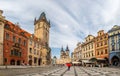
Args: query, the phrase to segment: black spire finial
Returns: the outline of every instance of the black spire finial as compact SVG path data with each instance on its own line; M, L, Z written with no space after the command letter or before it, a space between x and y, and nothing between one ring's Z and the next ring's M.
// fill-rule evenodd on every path
M68 45L67 44L66 51L69 51Z
M50 24L50 19L49 21L49 26Z
M36 17L35 16L34 23L35 24L37 20L36 21Z
M65 51L63 49L63 45L61 48L61 51Z
M46 16L45 12L42 12L39 18L40 19L41 19L45 18L46 20Z

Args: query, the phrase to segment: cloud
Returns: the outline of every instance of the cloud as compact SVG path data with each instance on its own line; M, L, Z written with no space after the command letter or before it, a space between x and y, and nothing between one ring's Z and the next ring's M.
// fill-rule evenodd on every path
M39 18L40 14L44 11L46 13L47 19L51 21L50 38L50 44L51 48L55 49L56 48L61 48L61 46L64 46L69 45L71 52L75 48L77 43L80 42L84 41L84 39L88 34L92 34L95 36L97 35L97 31L103 29L107 32L112 26L116 24L120 25L120 10L120 1L118 0L96 0L92 1L86 0L81 0L77 1L73 0L36 0L37 1L29 0L1 0L0 4L1 6L0 10L1 9L4 10L4 14L8 20L12 21L14 23L19 22L22 28L23 28L31 33L34 33L34 27L33 22L35 17ZM55 55L54 52L53 55ZM59 53L58 49L57 50Z

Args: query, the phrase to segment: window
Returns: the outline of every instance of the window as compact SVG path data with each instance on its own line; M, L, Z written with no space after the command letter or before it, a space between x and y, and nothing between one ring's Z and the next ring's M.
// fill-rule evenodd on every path
M17 37L13 36L13 42L16 42L16 38Z
M118 41L119 51L120 49L120 35L118 35Z
M6 38L8 41L10 37L8 33L6 33Z
M97 55L99 55L99 51L98 50Z
M115 47L116 46L112 45L112 51L115 51Z
M11 50L11 55L14 55L14 52L15 51Z
M16 56L21 57L21 52L18 51L20 50L13 49L15 50L11 50L11 54L12 56Z
M21 57L21 52L19 52L19 56Z
M21 38L19 38L18 41L19 44L21 44Z
M29 52L32 53L32 48L29 48Z
M23 45L26 46L26 41L24 39Z
M37 55L39 55L39 49L37 52Z
M34 63L38 62L37 61L37 58L35 56L34 58Z
M95 56L93 54L92 52L92 56Z
M34 51L34 54L36 54L36 48Z
M36 47L36 42L34 42L34 47Z
M105 49L105 54L107 54L107 49Z
M101 51L101 54L103 54L103 51Z
M103 46L102 42L101 41L101 46Z
M5 28L9 29L11 27L7 24L6 23Z
M32 45L32 40L30 40L30 45Z

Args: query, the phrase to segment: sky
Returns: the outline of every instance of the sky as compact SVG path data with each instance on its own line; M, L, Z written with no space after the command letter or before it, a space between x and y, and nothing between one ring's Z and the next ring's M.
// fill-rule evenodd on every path
M20 22L19 23L20 27L31 33L34 33L34 19L35 17L39 18L40 14L45 11L47 19L50 20L51 24L50 33L50 46L52 50L52 56L57 56L59 59L60 54L60 50L63 45L64 50L68 44L70 51L71 52L72 52L76 46L77 43L80 42L84 42L84 38L89 34L96 36L98 31L102 29L106 32L111 29L114 25L120 25L120 0L0 0L0 9L4 11L3 15L7 18L6 19L14 23Z

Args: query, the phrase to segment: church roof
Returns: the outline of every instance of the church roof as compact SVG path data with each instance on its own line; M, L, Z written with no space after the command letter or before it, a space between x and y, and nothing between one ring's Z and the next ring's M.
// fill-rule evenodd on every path
M50 28L50 19L49 21L47 20L45 12L42 12L37 20L35 17L34 22L34 26L37 22L41 21L45 21L49 26Z
M64 52L63 45L61 48L61 52Z
M42 12L39 18L41 21L41 19L45 19L46 21L46 16L45 12Z

